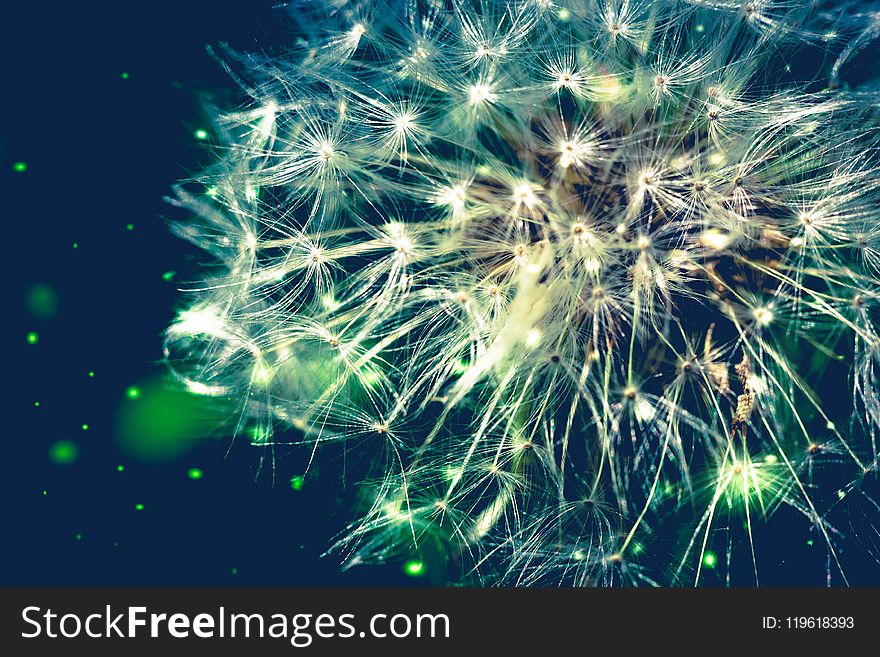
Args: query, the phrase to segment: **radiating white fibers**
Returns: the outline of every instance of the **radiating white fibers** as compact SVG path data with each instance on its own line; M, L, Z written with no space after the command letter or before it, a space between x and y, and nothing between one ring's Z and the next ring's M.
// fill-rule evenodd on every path
M876 93L838 88L841 68L870 38L843 4L764 0L407 0L297 4L293 14L304 17L298 45L274 57L225 53L222 60L250 98L250 105L216 116L218 163L180 186L175 203L190 212L174 229L215 258L165 338L171 370L194 391L239 398L242 428L271 455L279 443L300 443L310 465L323 443L341 442L360 455L365 506L330 551L352 566L417 553L470 582L534 585L762 583L760 527L782 512L820 556L819 582L848 583L842 545L852 545L878 555L878 295L880 267L880 169ZM798 80L791 66L800 47L837 52L830 85ZM850 386L852 404L842 407L840 386Z

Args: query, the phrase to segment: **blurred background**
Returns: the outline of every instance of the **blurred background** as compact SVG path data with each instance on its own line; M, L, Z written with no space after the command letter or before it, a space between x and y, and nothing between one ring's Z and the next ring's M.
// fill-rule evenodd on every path
M15 585L419 585L444 583L444 574L430 572L415 555L393 564L340 571L338 556L320 557L353 516L351 488L341 488L339 458L330 454L303 478L308 451L278 450L273 457L231 434L232 408L170 387L161 360L161 333L179 306L178 284L197 277L202 255L168 232L166 219L183 217L162 200L174 183L210 163L211 132L198 92L234 87L204 46L223 41L238 49L256 51L288 39L282 12L263 0L248 0L235 10L213 2L112 3L100 8L79 3L18 3L4 9L2 32L3 99L0 105L0 210L10 359L3 380L3 407L11 423L3 434L0 584ZM764 584L823 584L825 555L798 534L798 551L776 538L803 532L801 519L783 515L761 532L761 559L773 565ZM855 559L854 583L878 583L875 561Z

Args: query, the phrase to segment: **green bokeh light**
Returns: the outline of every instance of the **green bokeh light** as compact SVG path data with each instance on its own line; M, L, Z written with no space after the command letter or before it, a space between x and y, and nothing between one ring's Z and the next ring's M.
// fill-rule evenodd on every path
M39 337L38 333L34 331L27 332L26 340L29 345L36 345L39 341Z
M121 79L126 80L130 78L130 74L127 72L121 72L120 77Z
M18 161L13 164L13 170L17 173L22 173L26 171L28 167L26 163L22 161Z
M55 463L61 465L68 465L73 463L79 458L79 448L77 444L70 440L63 439L51 444L49 451L49 457Z
M29 287L26 292L25 302L28 312L34 316L41 319L50 319L56 316L58 312L58 296L56 292L50 285L44 284L34 284Z
M290 481L291 488L296 491L302 490L304 483L304 477L300 476L293 476Z
M405 563L403 567L404 572L408 575L412 577L418 577L423 575L425 571L424 565L422 561L412 560Z
M272 433L267 428L258 426L252 426L245 429L245 433L250 437L251 444L258 445L266 444L272 438Z
M145 505L142 503L139 503L135 504L135 510L138 511L142 511L145 509Z
M194 133L195 138L199 140L206 140L209 136L207 131L203 129L197 129Z
M140 462L151 464L165 463L176 460L207 440L221 438L232 433L228 424L233 415L227 411L226 404L216 398L200 396L187 392L161 380L149 380L127 389L125 397L116 409L115 437L122 452ZM137 398L137 403L130 402Z
M705 552L703 559L703 563L707 568L714 569L717 563L717 558L715 554L711 552Z
M187 470L187 476L192 480L199 480L203 478L204 474L202 470L198 468L194 467Z

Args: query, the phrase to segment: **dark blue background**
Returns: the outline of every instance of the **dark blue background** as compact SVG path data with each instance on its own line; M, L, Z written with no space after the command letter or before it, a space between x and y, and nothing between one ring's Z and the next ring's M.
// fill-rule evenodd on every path
M2 240L8 357L2 384L6 425L0 463L3 488L0 575L1 584L415 584L397 565L339 573L337 557L318 557L351 516L334 477L317 477L297 492L287 482L304 465L300 457L280 458L278 476L256 475L260 450L222 435L202 441L183 458L161 465L143 465L120 451L114 436L115 416L129 386L162 375L160 334L181 302L174 283L161 280L164 271L193 271L199 254L169 233L164 219L174 211L161 200L173 183L211 161L193 131L207 127L196 91L233 86L204 47L225 40L238 48L256 49L279 38L279 14L266 2L246 2L235 9L211 2L115 3L100 8L83 3L21 3L3 9L0 137ZM24 311L26 290L34 283L50 284L58 293L60 311L55 319L39 320ZM47 457L50 446L59 439L72 439L81 447L78 461L57 466ZM195 482L186 476L189 467L199 467L205 475ZM40 343L28 346L24 336L35 329ZM27 172L13 172L15 161L26 161Z

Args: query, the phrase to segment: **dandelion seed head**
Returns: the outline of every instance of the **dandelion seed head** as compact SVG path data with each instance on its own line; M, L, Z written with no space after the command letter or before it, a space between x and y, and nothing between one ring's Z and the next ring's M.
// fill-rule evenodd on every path
M176 379L193 393L234 398L252 442L268 453L283 440L317 459L335 446L357 456L364 480L350 496L357 517L332 549L349 566L405 559L427 546L463 568L469 582L526 585L693 585L721 575L729 582L759 584L764 566L754 527L785 506L825 545L829 580L847 582L844 537L855 516L874 528L875 493L863 485L880 460L880 345L875 303L880 289L880 140L873 94L820 88L786 68L796 47L818 47L847 60L863 38L844 10L785 0L632 0L390 0L390 5L361 0L302 25L302 43L277 57L230 57L227 65L251 100L216 115L218 159L204 174L180 185L173 203L187 213L173 230L208 253L213 265L165 333L164 351ZM846 405L828 395L847 388Z

